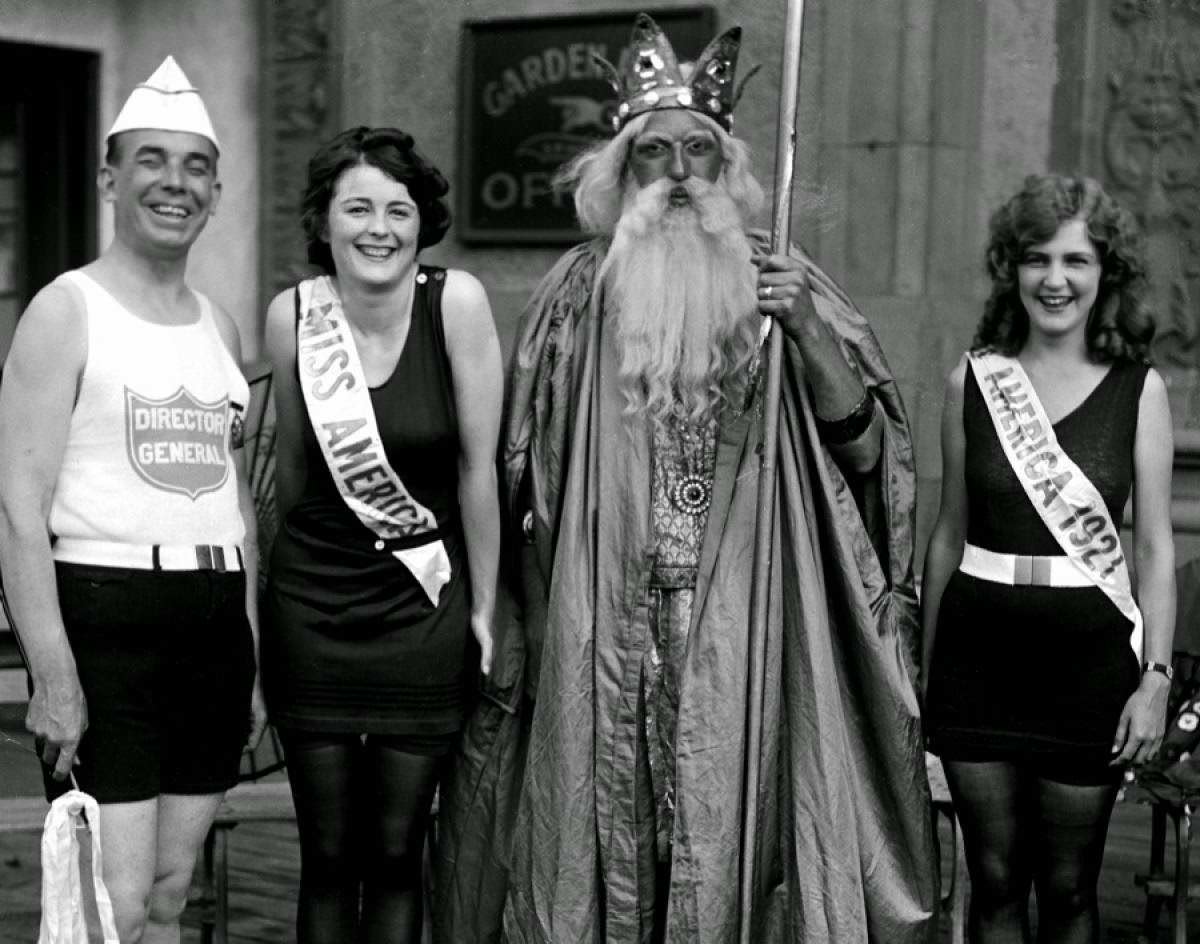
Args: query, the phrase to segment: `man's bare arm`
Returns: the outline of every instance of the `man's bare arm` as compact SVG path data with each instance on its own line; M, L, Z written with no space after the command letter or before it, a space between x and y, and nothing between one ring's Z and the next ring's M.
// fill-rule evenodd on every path
M790 255L757 255L754 260L759 269L757 291L759 312L763 315L776 318L787 336L795 345L803 361L805 381L811 392L819 429L822 425L839 434L825 440L843 468L865 475L876 467L881 454L883 427L869 393L857 372L847 361L836 338L815 310L804 262Z
M42 755L60 780L67 776L87 723L86 706L59 608L48 521L79 384L87 354L86 323L82 300L64 284L54 283L38 293L18 323L0 386L0 571L16 630L29 663L34 688L27 715L26 727L43 743Z
M233 464L237 478L239 511L244 525L243 555L246 583L246 611L253 638L256 672L252 693L247 750L256 748L266 729L267 715L262 689L260 633L258 594L258 558L257 512L248 477L248 457L242 444L234 443ZM242 366L242 352L238 328L230 316L214 303L213 310L222 339L236 363ZM257 442L250 447L257 448Z

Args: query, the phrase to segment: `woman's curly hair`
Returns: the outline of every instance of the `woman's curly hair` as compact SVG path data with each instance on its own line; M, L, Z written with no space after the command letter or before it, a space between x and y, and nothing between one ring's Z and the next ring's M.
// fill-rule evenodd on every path
M1021 190L991 216L986 265L993 285L973 342L973 350L990 349L1012 356L1019 352L1029 335L1029 316L1019 296L1018 265L1030 246L1049 241L1065 221L1082 220L1100 258L1101 278L1097 296L1086 325L1086 341L1091 356L1098 361L1126 360L1146 363L1156 324L1145 302L1148 289L1143 241L1136 220L1091 178L1048 174L1027 176Z
M448 230L451 220L450 210L443 199L449 190L449 183L437 168L416 150L412 136L395 128L359 126L343 131L319 147L309 161L307 184L302 199L302 225L306 236L308 261L330 274L334 274L334 264L329 244L324 237L330 204L337 181L346 170L357 165L374 166L407 188L418 209L420 221L417 245L418 251L439 242Z

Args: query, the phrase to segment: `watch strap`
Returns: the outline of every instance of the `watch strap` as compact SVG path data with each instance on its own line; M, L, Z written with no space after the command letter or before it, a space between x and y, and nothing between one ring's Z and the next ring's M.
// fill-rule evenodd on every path
M1143 661L1142 668L1143 673L1150 672L1156 672L1165 676L1169 681L1173 680L1174 670L1170 665L1154 661Z

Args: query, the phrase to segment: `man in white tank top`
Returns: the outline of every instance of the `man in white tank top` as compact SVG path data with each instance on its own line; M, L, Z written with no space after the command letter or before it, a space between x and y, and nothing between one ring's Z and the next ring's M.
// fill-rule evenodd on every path
M261 735L266 720L256 678L257 649L255 516L239 449L248 391L240 370L240 344L233 320L184 282L188 253L219 201L218 142L200 97L170 56L148 81L134 90L107 137L107 152L97 180L101 196L114 210L114 239L98 260L39 291L19 322L0 386L0 571L33 686L26 727L36 736L51 794L70 775L99 801L104 873L122 943L176 941L196 856L226 788L236 780L238 755Z

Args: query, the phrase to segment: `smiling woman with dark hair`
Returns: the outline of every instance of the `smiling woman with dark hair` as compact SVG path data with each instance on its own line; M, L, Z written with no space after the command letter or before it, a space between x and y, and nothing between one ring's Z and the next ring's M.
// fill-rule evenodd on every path
M334 274L329 242L325 235L330 204L336 184L346 170L357 165L374 167L393 180L405 186L418 211L419 219L416 247L418 252L440 242L450 227L451 214L443 199L449 191L449 184L439 170L416 150L411 136L394 128L372 128L360 126L341 133L313 155L309 162L308 181L302 200L301 219L307 242L308 261L330 274Z
M1028 941L1028 898L1036 886L1040 943L1069 944L1099 940L1096 888L1111 811L1124 768L1154 756L1164 732L1175 601L1170 505L1172 429L1164 382L1145 359L1155 324L1142 304L1146 289L1140 236L1132 218L1092 179L1045 175L1031 178L992 218L987 263L993 286L972 349L948 377L942 427L942 502L926 556L922 608L927 730L931 750L940 755L962 828L972 884L970 938L978 944ZM1135 598L1119 537L1124 507L1133 492L1133 550L1139 582Z
M266 345L275 374L277 419L277 496L282 520L272 557L264 647L264 677L269 708L283 739L298 819L303 861L297 936L301 944L417 941L421 927L421 851L434 790L478 687L477 668L489 672L499 541L498 498L494 466L503 391L499 347L485 290L468 272L421 265L417 253L442 239L449 226L445 179L401 130L359 127L345 131L321 147L311 159L302 212L310 260L326 272L276 296L267 313Z
M1076 218L1085 223L1086 234L1099 257L1101 276L1096 304L1087 321L1086 336L1089 351L1102 362L1124 359L1145 361L1156 326L1144 302L1147 286L1141 234L1134 217L1092 180L1051 175L1029 177L1021 191L994 214L987 253L987 269L993 284L974 343L975 348L991 347L1010 355L1018 352L1029 336L1030 316L1021 302L1017 285L1020 260L1030 246L1050 240L1065 221Z

